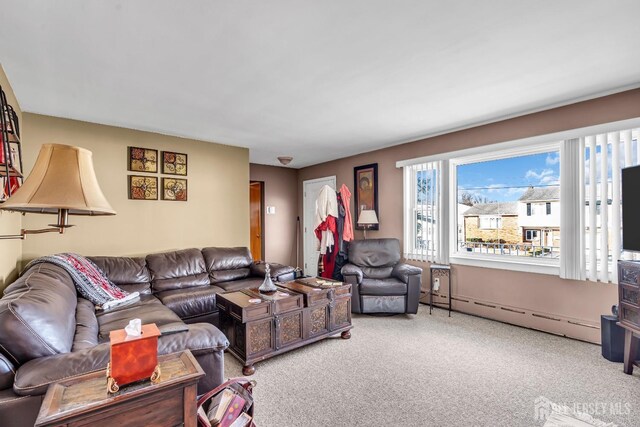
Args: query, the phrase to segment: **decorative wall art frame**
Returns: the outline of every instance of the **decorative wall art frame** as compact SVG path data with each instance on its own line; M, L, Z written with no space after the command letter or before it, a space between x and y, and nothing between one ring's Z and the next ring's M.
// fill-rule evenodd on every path
M128 175L128 198L132 200L158 200L158 178L154 176L150 176Z
M162 177L162 200L179 201L187 201L188 196L187 187L187 179L171 178L166 178Z
M139 172L158 173L158 150L139 147L128 147L128 171Z
M162 174L178 175L187 176L187 154L166 151L162 151Z
M365 165L354 167L354 191L355 214L354 220L356 229L361 230L365 229L365 227L356 223L363 209L375 211L378 218L380 218L378 208L378 163ZM373 224L366 229L369 230L379 230L379 224Z

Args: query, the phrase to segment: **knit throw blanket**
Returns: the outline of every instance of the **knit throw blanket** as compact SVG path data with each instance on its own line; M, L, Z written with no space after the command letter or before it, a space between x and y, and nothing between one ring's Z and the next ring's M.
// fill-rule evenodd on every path
M72 279L78 292L85 298L93 303L97 309L101 309L105 310L121 304L127 303L139 299L139 292L130 293L123 290L110 281L97 265L88 259L80 255L71 253L62 253L53 255L41 257L32 261L25 267L25 271L33 265L41 263L51 263L65 269Z

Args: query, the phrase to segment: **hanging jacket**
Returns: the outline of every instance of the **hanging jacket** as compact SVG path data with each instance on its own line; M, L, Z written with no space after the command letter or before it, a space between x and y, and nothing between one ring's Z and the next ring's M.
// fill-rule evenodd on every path
M336 192L329 186L325 185L321 189L316 201L316 217L314 226L314 230L318 239L318 248L321 254L325 254L329 250L335 245L334 235L336 224L336 219L338 216L338 210ZM328 220L331 216L333 220Z
M346 185L342 184L339 191L341 196L343 205L345 210L345 217L343 231L342 239L345 241L352 241L354 238L353 225L352 216L350 211L350 207L351 193Z

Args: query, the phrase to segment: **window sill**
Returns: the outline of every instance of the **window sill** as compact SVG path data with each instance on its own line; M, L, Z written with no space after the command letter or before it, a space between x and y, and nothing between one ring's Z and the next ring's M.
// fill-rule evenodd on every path
M537 259L524 261L524 260L505 259L505 256L495 255L469 255L457 253L450 256L450 263L454 264L477 267L499 269L559 276L560 271L559 260L553 260Z

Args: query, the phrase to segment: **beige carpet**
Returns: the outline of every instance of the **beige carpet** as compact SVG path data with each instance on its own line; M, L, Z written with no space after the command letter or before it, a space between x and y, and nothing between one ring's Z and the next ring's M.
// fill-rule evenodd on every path
M329 426L543 426L546 419L534 417L554 405L591 416L595 425L640 426L640 367L633 376L623 374L621 364L607 362L601 355L599 346L457 313L448 318L445 310L435 310L431 317L423 305L418 314L381 317L354 315L351 340L331 338L256 364L256 420L258 427ZM241 375L241 365L227 353L225 370L228 377Z

